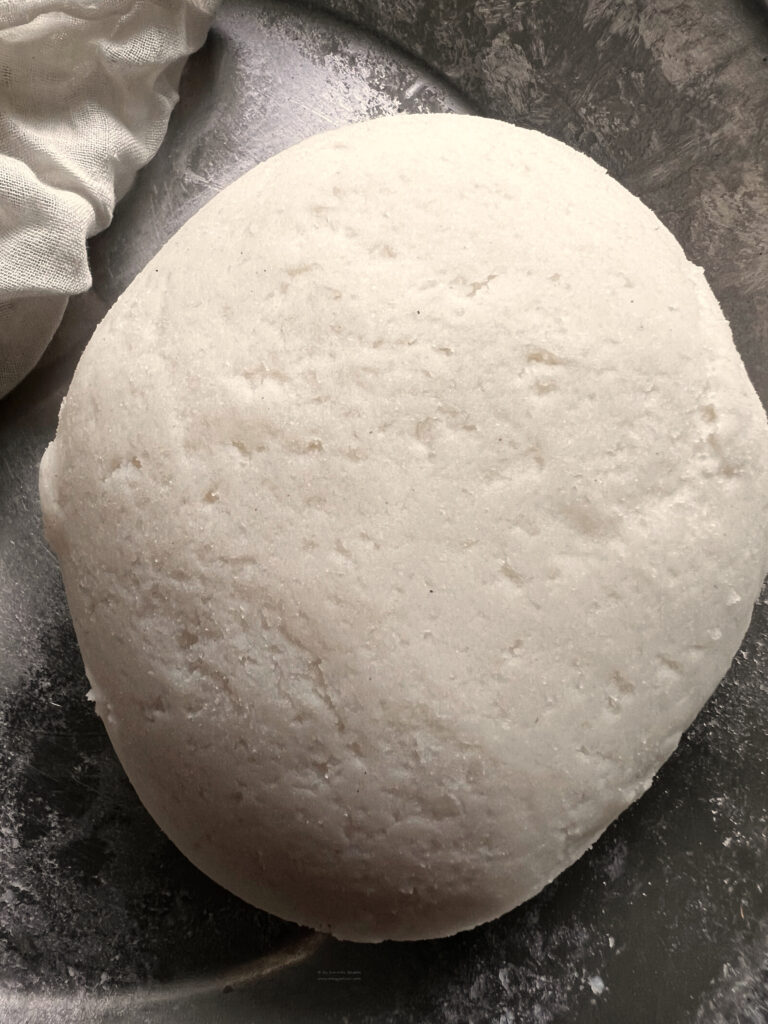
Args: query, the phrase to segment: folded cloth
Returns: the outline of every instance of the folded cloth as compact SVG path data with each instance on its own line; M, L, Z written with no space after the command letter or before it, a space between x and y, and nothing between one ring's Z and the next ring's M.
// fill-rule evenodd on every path
M203 43L218 0L8 0L0 5L0 397L8 392L36 363L57 328L70 295L87 290L91 283L86 250L86 238L104 229L110 222L115 204L131 185L136 171L154 155L164 137L185 59Z

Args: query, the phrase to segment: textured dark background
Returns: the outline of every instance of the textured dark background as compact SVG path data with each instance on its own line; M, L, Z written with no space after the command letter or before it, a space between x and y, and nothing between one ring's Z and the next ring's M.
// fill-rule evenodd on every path
M269 154L326 126L399 110L471 109L545 131L588 153L652 207L706 272L729 318L752 379L768 405L768 17L759 3L742 0L519 0L328 0L311 8L270 0L228 0L205 47L189 64L166 143L119 208L112 228L91 245L94 289L74 301L42 366L0 406L0 1021L271 1024L275 1022L492 1022L496 1024L726 1024L768 1023L768 824L766 671L768 614L762 603L731 672L648 794L614 824L591 852L536 899L496 922L442 942L357 946L312 935L247 907L200 876L156 829L131 791L91 706L55 563L42 542L36 488L37 467L77 358L96 322L162 242L220 187Z

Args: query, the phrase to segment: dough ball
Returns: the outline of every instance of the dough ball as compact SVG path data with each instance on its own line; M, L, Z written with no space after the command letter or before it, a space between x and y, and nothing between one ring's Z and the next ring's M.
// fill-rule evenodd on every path
M47 536L57 553L96 705L126 771L151 814L187 857L221 884L266 911L345 938L370 941L444 936L494 918L530 897L574 861L646 787L725 672L742 639L766 568L768 432L766 420L705 278L652 213L587 158L540 134L472 116L428 115L379 119L312 138L247 173L191 219L144 270L105 318L80 362L40 475Z

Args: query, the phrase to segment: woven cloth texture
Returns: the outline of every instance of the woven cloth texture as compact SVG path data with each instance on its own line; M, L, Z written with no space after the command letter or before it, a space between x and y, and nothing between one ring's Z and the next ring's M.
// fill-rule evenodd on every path
M218 0L73 0L53 3L48 0L12 0L0 4L0 397L10 391L37 362L61 320L69 296L87 290L91 284L85 240L108 226L116 203L129 188L137 170L152 158L162 141L177 97L180 75L187 56L202 45Z

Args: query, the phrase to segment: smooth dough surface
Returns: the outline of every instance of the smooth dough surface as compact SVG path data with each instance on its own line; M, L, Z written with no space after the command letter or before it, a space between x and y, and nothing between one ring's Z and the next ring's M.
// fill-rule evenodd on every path
M47 536L60 559L72 614L99 712L132 782L154 818L188 857L222 884L260 908L348 939L439 937L496 917L532 895L577 858L648 784L727 669L744 635L766 568L768 427L706 279L652 213L589 160L541 134L470 116L425 115L377 120L314 137L249 172L198 213L143 271L103 321L82 358L40 473Z

